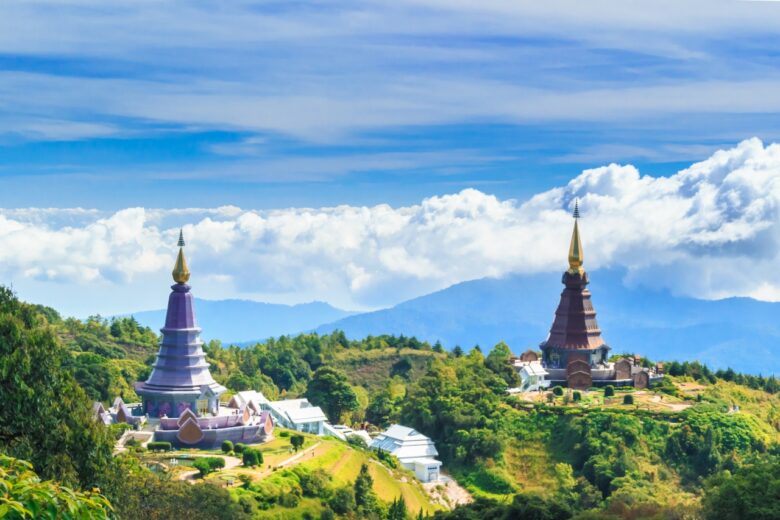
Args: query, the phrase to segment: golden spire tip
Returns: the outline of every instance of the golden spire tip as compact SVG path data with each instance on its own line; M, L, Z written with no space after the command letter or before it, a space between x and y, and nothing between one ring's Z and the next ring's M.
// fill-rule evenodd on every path
M175 266L172 272L172 275L175 282L181 284L186 284L190 277L190 272L187 265L183 250L185 243L183 237L183 230L180 230L180 233L178 242L179 250Z

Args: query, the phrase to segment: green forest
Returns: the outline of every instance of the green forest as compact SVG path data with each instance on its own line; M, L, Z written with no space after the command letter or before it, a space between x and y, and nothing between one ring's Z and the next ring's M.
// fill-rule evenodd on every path
M505 393L518 382L508 362L512 352L506 344L446 350L411 337L379 336L353 340L340 333L275 338L249 347L224 346L214 340L205 346L214 377L232 392L255 388L270 398L304 396L327 412L332 422L382 428L396 421L415 428L435 440L445 470L471 493L474 502L454 509L423 513L398 500L384 500L371 491L374 477L360 466L354 479L342 486L316 470L290 473L297 501L269 496L270 485L229 489L205 482L193 484L171 480L142 464L134 452L112 455L118 432L93 420L92 401L110 402L117 395L134 402L133 382L147 377L157 349L158 334L129 318L106 320L96 316L84 321L62 318L55 310L19 301L9 289L0 290L0 386L4 402L0 410L0 492L4 493L0 516L11 518L264 518L287 511L287 518L586 519L780 519L780 395L776 378L739 374L730 370L712 371L700 364L666 360L668 376L649 392L609 387L584 394L563 389L542 393L536 401L522 401Z

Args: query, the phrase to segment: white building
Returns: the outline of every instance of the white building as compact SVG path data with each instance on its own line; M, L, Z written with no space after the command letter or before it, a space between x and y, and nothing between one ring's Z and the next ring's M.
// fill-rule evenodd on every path
M532 391L548 388L551 382L546 378L548 373L542 365L540 361L526 361L516 360L513 365L519 376L521 382L519 387L508 390L510 393L514 393Z
M284 427L306 433L310 433L318 435L325 435L324 425L327 423L328 419L320 407L314 406L306 399L292 399L288 400L274 401L267 402L263 408L268 410L274 418L276 422Z
M412 470L420 481L425 482L437 481L439 477L439 469L442 463L435 459L438 453L432 440L414 429L395 424L391 426L384 432L378 435L370 444L370 449L386 451L396 457L403 467Z
M370 446L372 439L366 430L355 430L345 425L331 425L326 423L325 428L326 432L331 435L345 441L350 437L355 436L361 438L366 444L366 446Z
M270 401L260 391L241 391L231 397L229 406L239 408L246 406L253 408L258 412L262 411L269 411L275 423L283 427L307 433L322 435L328 434L325 429L328 419L320 407L313 406L306 398Z

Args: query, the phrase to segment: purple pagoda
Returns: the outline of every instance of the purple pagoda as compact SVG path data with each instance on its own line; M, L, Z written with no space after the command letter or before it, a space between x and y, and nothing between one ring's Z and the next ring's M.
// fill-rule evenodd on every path
M147 381L137 383L135 389L137 394L142 396L144 412L151 417L178 417L186 410L190 410L199 416L208 415L217 415L219 407L219 396L227 390L215 381L210 373L199 335L201 331L196 322L193 297L188 284L190 273L183 253L184 241L180 231L178 257L172 273L175 283L169 296L165 326L161 329L162 339L153 369Z
M199 335L201 331L196 322L189 282L190 273L183 253L184 241L180 232L178 257L172 273L175 283L169 298L165 326L161 329L162 339L153 369L147 381L135 383L135 392L142 397L142 404L125 405L120 398L109 411L96 409L100 419L107 424L114 422L142 423L149 416L147 427L154 428L153 440L170 442L176 446L216 448L225 440L249 444L268 441L272 436L274 423L270 413L251 403L240 403L221 405L219 399L226 389L215 381L210 373Z

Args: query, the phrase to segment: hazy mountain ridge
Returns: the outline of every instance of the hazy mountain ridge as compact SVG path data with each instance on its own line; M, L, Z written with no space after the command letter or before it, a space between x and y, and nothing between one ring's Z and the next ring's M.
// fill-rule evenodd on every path
M655 359L700 360L714 367L728 367L749 373L780 374L780 326L776 317L780 314L780 303L761 302L748 298L732 298L710 301L674 296L666 291L656 291L642 287L628 288L623 285L623 272L606 270L591 273L591 290L599 324L605 339L615 353L637 352ZM448 349L458 344L467 349L478 343L485 350L503 339L516 353L536 346L546 338L562 288L559 275L544 273L533 275L520 275L497 279L483 279L460 283L446 289L402 303L389 309L351 316L317 328L324 333L341 328L350 338L383 333L413 335L429 341L441 341Z
M431 342L440 341L449 349L458 344L467 349L477 344L486 350L502 339L517 353L536 347L546 338L562 288L559 273L543 273L463 282L442 290L401 303L391 308L365 313L350 313L321 302L293 305L282 305L243 300L196 300L196 313L205 339L220 339L225 343L248 344L274 336L312 331L327 333L340 328L352 339L381 334L414 336ZM673 296L668 292L639 287L626 287L623 282L624 271L604 270L590 273L593 301L604 337L615 353L637 352L655 359L678 360L700 360L715 368L731 367L739 371L766 375L780 372L780 305L746 298L734 298L712 301ZM164 309L133 313L140 323L157 330L164 324Z
M207 340L218 339L225 343L246 343L282 335L291 334L313 329L323 323L330 322L349 316L351 312L336 308L324 302L314 302L292 305L275 304L236 299L220 300L204 300L195 298L196 319L203 330L202 337ZM166 311L162 309L131 313L140 324L157 330L164 325Z

